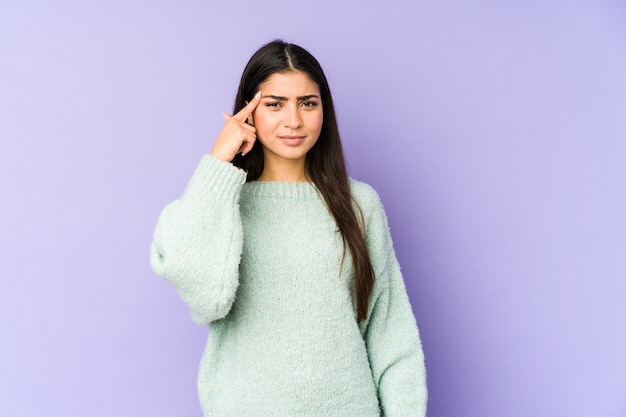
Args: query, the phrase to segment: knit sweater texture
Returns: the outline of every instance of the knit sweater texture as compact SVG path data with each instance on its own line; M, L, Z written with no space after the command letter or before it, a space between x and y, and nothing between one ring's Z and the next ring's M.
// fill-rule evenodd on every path
M246 172L208 155L201 160L182 197L165 206L157 224L151 248L151 265L156 273L170 281L188 306L195 321L211 327L199 370L198 387L201 406L206 417L424 417L426 411L427 393L424 360L419 334L389 233L386 216L376 192L366 184L350 179L351 192L363 215L367 243L376 278L366 320L357 323L352 264L348 250L342 263L343 243L335 222L316 187L310 182L245 182Z

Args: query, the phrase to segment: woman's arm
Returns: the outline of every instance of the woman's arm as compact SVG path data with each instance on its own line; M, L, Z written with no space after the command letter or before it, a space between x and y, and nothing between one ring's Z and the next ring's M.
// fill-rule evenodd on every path
M393 247L384 210L376 193L370 189L370 196L362 206L365 215L367 240L371 258L376 274L376 281L370 302L368 319L360 324L366 345L374 382L377 388L379 400L384 417L398 417L405 416L424 417L426 413L427 397L426 374L423 352L419 333L397 259Z
M182 299L191 309L192 317L196 322L206 324L226 316L232 306L238 284L238 270L243 244L243 234L239 208L239 196L246 177L245 172L228 163L209 155L203 157L192 177L182 197L167 205L163 210L156 226L151 247L151 266L155 272L173 284Z
M384 417L409 416L422 417L426 415L427 396L426 373L422 348L418 330L395 255L391 252L387 271L389 283L373 302L372 310L365 335L366 344L374 381L377 387L380 404Z

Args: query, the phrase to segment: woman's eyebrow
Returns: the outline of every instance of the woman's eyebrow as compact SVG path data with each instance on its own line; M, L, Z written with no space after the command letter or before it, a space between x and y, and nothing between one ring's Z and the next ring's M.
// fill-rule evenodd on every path
M299 102L300 101L303 101L308 100L312 98L320 98L316 95L312 94L311 95L307 95L298 97Z
M278 101L288 101L287 97L271 95L263 95L263 98L267 98L272 99ZM309 95L301 96L297 97L297 100L300 101L308 100L312 98L320 98L316 95L312 94L313 95Z

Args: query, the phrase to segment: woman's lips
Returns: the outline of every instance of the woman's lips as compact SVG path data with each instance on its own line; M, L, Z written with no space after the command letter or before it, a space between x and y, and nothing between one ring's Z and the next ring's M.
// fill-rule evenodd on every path
M284 143L290 146L295 146L299 145L304 142L305 138L305 136L296 136L286 135L284 136L279 136L279 139Z

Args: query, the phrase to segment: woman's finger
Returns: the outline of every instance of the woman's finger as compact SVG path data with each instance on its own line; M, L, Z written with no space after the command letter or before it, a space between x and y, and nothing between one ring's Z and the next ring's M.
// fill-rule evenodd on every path
M223 127L212 149L211 154L216 157L225 161L232 161L236 154L240 153L244 154L248 153L252 148L256 139L256 128L250 124L246 123L246 120L258 105L260 101L261 95L259 91L255 96L243 109L233 116L224 112L223 115L225 122Z
M257 107L261 100L261 93L259 90L255 95L251 101L237 113L232 117L244 123L252 113Z
M234 119L238 121L235 123L239 123L239 126L245 129L254 134L256 133L256 131L255 127L247 123L241 123L238 119ZM226 121L227 121L233 118L234 117L225 112L223 112L223 116Z
M253 141L247 141L243 143L241 148L240 151L241 155L244 156L249 152L251 151L254 145L255 141L256 140L251 140Z

